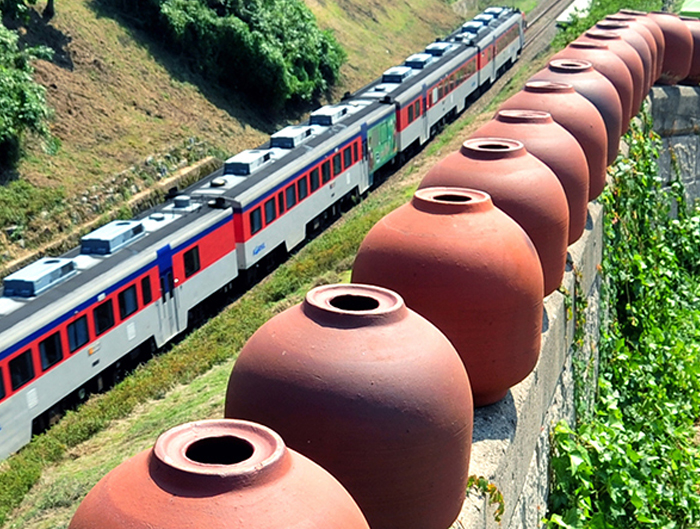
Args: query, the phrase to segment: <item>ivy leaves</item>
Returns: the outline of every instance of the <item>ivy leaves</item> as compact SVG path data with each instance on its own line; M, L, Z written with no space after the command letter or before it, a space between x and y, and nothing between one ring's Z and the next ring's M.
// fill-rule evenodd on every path
M659 139L652 131L649 113L642 113L642 123L633 125L628 136L629 154L611 169L612 184L602 197L606 210L604 273L605 309L600 347L601 365L595 416L578 424L575 429L561 423L554 430L549 527L610 529L643 527L666 528L697 527L700 522L700 455L694 441L695 423L700 415L700 275L700 213L687 213L682 187L678 182L664 189L656 167ZM678 211L677 219L671 219L672 206Z

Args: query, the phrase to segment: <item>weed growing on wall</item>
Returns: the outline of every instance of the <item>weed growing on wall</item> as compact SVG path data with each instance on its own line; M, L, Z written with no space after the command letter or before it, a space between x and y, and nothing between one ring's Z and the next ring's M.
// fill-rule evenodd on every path
M605 204L604 309L600 353L600 373L596 408L592 418L580 418L575 429L560 423L553 435L552 484L548 527L629 529L639 527L670 528L697 527L700 523L700 457L694 439L696 422L700 416L700 309L700 210L687 212L682 188L677 181L664 189L655 164L660 141L651 128L649 113L642 113L642 123L633 125L628 136L629 156L619 158L611 172L612 182L600 200ZM673 220L670 215L675 202L679 215Z

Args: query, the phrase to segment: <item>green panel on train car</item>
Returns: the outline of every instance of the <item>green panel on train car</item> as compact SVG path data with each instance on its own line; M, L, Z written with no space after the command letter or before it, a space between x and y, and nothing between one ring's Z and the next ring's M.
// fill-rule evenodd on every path
M369 128L367 134L367 139L369 155L369 169L370 173L375 171L394 158L397 152L396 123L396 116L394 112L388 117Z

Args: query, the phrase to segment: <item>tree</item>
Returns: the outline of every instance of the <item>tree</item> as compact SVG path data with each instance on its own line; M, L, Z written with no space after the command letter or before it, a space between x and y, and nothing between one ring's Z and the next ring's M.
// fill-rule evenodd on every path
M52 54L50 49L43 47L20 49L18 33L0 24L0 167L5 168L15 163L19 156L21 139L28 131L48 137L48 120L51 114L45 100L45 88L32 80L33 68L30 61L37 58L50 59Z

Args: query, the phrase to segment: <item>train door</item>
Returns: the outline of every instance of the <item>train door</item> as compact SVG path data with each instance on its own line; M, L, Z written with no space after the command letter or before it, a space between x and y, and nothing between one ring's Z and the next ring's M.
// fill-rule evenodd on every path
M172 263L172 251L169 245L157 250L161 298L159 304L159 325L163 341L166 341L180 332L178 316L178 293L175 284Z
M421 110L420 108L421 117L420 124L421 122L420 141L421 146L428 141L429 137L429 132L430 128L427 109L428 96L427 85L423 84L421 92L421 96L420 100Z

